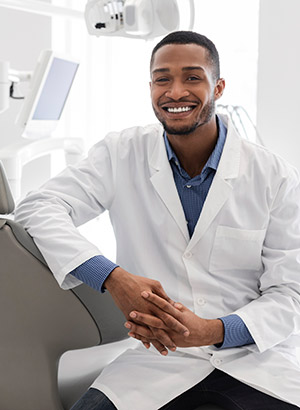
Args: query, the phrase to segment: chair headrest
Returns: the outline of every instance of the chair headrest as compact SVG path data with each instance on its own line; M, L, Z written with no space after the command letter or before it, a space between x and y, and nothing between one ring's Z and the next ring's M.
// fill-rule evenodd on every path
M13 212L15 207L14 200L9 186L4 167L0 160L0 214L9 214Z

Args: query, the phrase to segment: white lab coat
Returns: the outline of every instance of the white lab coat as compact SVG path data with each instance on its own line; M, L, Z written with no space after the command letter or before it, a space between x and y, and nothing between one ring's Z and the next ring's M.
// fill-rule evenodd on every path
M219 165L193 236L189 239L186 222L167 157L160 124L133 128L110 134L92 148L87 159L80 163L78 167L70 167L57 177L45 184L40 191L31 193L16 212L16 219L22 222L32 235L59 283L64 288L69 288L81 282L67 274L84 261L101 252L78 233L75 227L96 216L105 209L109 210L117 241L117 263L130 272L159 280L171 298L181 302L200 316L208 319L236 313L243 319L255 341L254 345L238 348L219 350L214 347L182 348L164 358L153 349L148 351L142 347L124 353L103 371L93 386L105 392L120 410L133 409L136 402L141 410L155 410L200 381L216 368L270 395L300 406L300 368L295 349L300 343L300 187L298 172L266 149L239 138L229 122L227 138Z

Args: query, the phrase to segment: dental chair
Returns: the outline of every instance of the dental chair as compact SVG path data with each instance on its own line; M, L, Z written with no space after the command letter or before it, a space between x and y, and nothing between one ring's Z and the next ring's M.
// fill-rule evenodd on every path
M136 341L127 338L127 331L123 325L125 318L115 306L109 293L101 294L84 285L68 291L61 290L31 238L23 228L12 220L10 216L14 209L14 202L8 185L3 167L0 161L0 212L3 216L0 220L0 371L0 410L68 410L89 386L101 371L103 367ZM213 405L200 406L198 410L221 410Z

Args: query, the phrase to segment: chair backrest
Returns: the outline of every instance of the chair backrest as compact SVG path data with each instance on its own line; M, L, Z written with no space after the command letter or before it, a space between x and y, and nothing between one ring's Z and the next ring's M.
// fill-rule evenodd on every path
M123 325L124 317L114 305L109 294L104 296L84 285L80 286L74 291L65 291L60 288L28 233L18 224L11 219L3 217L0 221L0 326L1 330L0 349L0 408L7 410L39 410L43 408L50 410L62 410L57 383L57 369L60 356L66 351L93 346L103 343L127 338L127 332ZM14 206L13 201L3 168L0 163L0 212L6 214L12 213Z
M125 339L128 331L123 326L125 318L116 307L108 293L102 295L85 285L66 291L60 289L41 254L24 228L9 218L0 218L0 326L1 330L0 347L0 409L11 410L63 410L57 384L57 373L59 359L64 352ZM2 164L0 163L0 214L11 214L14 209L14 203ZM220 410L219 406L207 404L199 407L199 410Z

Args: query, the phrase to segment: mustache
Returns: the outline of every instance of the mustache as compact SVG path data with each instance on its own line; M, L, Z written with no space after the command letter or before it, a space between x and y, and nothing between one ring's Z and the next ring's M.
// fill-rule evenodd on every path
M166 104L175 103L187 103L191 104L191 103L195 104L199 104L200 102L199 100L183 98L181 98L177 100L169 98L167 99L162 100L164 101L158 101L158 106L161 106Z

